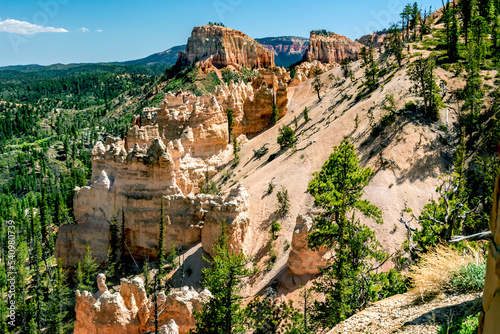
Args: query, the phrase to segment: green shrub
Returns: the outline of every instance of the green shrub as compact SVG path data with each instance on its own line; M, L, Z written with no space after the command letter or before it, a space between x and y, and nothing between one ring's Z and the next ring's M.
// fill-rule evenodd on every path
M394 269L391 269L387 272L383 272L379 274L371 274L371 281L369 287L371 297L373 302L380 300L393 296L393 295L405 293L408 289L407 288L409 282L408 278L404 276L399 272Z
M391 111L382 117L378 125L372 127L372 130L370 134L373 137L378 137L383 131L387 126L391 125L396 121L396 117L395 113Z
M451 67L452 68L451 64L447 63L443 63L445 64L441 64L441 66L444 70L449 71L451 71Z
M269 182L267 192L267 194L271 194L273 192L275 185L271 182L273 181Z
M306 123L310 120L308 112L308 108L306 107L305 106L303 113L304 120Z
M286 188L282 187L280 191L277 192L277 196L278 204L275 214L278 218L278 219L282 219L285 218L288 214L290 210L290 201L288 192Z
M412 101L410 101L405 104L405 110L413 112L416 112L417 108L415 103Z
M396 120L396 116L395 113L391 112L389 112L389 113L383 116L380 122L380 124L384 127L386 127L393 124Z
M460 292L464 293L475 292L480 292L483 290L486 271L486 267L485 263L467 263L451 274L450 283L450 290L453 292Z
M451 323L446 325L440 326L438 330L438 334L473 334L477 333L479 324L479 313L465 318L460 318L455 321Z
M270 233L272 237L273 240L275 240L277 239L282 228L280 224L275 220L272 223Z
M296 141L295 137L294 132L290 126L285 125L279 129L280 136L277 138L277 142L280 146L280 149L288 148L293 146L294 145Z

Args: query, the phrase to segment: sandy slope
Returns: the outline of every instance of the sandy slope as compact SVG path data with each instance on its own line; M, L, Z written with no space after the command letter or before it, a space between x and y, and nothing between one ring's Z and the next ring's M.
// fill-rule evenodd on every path
M250 195L250 209L252 229L257 232L249 237L248 252L259 255L262 268L267 262L268 232L277 204L275 192L284 186L289 192L292 206L288 218L280 223L283 227L282 236L277 242L281 258L270 273L266 273L264 281L253 289L247 289L247 293L255 293L278 275L283 282L293 282L282 275L287 275L285 268L288 252L284 251L286 244L291 242L297 214L307 212L312 205L312 199L306 192L307 186L312 177L312 173L319 170L333 150L333 145L338 145L345 136L350 136L356 147L362 166L370 166L376 173L365 191L367 199L382 209L385 224L376 226L370 221L365 222L375 230L383 247L390 253L400 248L406 234L404 226L398 221L404 209L409 206L418 214L434 193L440 175L449 171L444 160L452 158L451 146L440 143L439 136L450 136L449 142L453 141L453 136L439 129L438 124L446 122L446 110L442 114L441 121L430 124L416 114L402 113L395 124L389 127L377 138L370 137L371 125L375 124L387 112L382 108L386 94L394 94L398 109L403 109L405 102L417 99L408 93L411 84L407 77L405 68L398 70L390 81L379 88L368 97L355 104L354 99L362 82L363 71L357 62L354 66L357 70L354 84L349 80L336 88L328 78L330 74L342 78L340 68L334 69L322 75L322 79L328 87L322 94L322 101L318 102L316 94L312 89L310 81L289 89L289 113L272 128L253 138L242 147L240 164L235 168L227 187L239 181L246 187ZM288 125L294 128L294 116L298 119L296 150L279 151L279 146L276 142L279 126ZM268 144L269 152L263 157L257 160L252 151ZM304 123L302 112L307 105L311 121ZM382 165L380 155L395 162L393 166ZM268 185L272 181L276 186L274 193L266 196ZM343 93L353 97L340 103ZM448 116L449 124L456 118L452 111ZM284 291L295 289L287 283L283 285ZM267 162L272 154L277 154L274 160ZM359 123L356 129L356 116Z

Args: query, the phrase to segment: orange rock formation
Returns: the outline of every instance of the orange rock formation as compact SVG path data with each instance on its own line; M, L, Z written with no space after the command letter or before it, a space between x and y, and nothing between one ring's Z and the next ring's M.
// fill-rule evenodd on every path
M323 63L340 63L343 59L348 58L354 60L358 60L358 54L362 46L359 42L355 42L344 36L332 33L328 33L328 35L317 35L313 30L310 35L309 45L303 57L303 61L310 62L317 60Z
M239 69L243 66L247 68L261 68L274 66L274 54L252 38L239 31L216 25L207 25L194 28L191 36L188 40L185 53L181 50L177 63L181 67L188 66L194 63L199 62L202 68L208 68L212 66L216 68L223 68L228 66L232 66Z
M141 334L154 330L155 309L151 299L146 293L142 279L137 277L132 280L122 279L119 293L111 293L105 285L105 277L102 273L97 277L99 290L93 295L87 291L76 291L76 320L74 334ZM201 310L202 304L212 298L210 293L207 289L199 293L192 289L185 287L166 295L163 291L158 294L158 309L162 311L158 317L158 321L161 328L160 333L169 334L185 334L195 325L194 312Z
M247 233L248 219L244 197L245 189L237 186L228 195L212 196L198 194L200 183L209 175L215 174L218 167L232 158L232 147L228 143L228 124L226 112L227 108L233 108L236 123L233 132L236 136L256 134L269 127L274 103L279 110L278 117L287 113L287 83L291 80L284 68L260 69L259 79L254 82L255 88L249 83L233 83L217 87L214 93L199 97L187 92L167 93L160 108L146 108L142 116L134 119L134 124L123 141L118 138L108 138L105 144L98 142L92 151L92 173L91 184L76 190L74 201L75 216L77 224L61 226L56 244L55 256L62 259L66 267L74 266L83 258L88 244L93 254L102 263L106 262L110 238L109 225L114 216L125 223L127 254L155 257L159 235L160 197L164 197L165 214L168 224L165 237L165 248L169 252L172 239L178 247L202 241L206 251L211 253L211 245L217 232L216 221L225 221L237 231L231 246L239 250ZM201 230L205 224L205 233Z

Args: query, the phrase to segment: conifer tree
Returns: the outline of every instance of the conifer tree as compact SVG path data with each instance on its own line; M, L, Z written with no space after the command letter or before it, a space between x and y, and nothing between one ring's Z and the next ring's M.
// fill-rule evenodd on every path
M121 264L121 268L124 269L125 263L125 259L126 239L126 235L125 220L124 211L122 208L122 213L121 217L122 217L120 229L121 229L120 238L120 252Z
M119 252L119 233L118 228L117 213L115 212L110 223L110 238L108 250L108 262L106 274L109 278L115 275L115 270L119 264L119 256L118 258Z
M410 10L410 22L411 28L413 31L413 38L412 36L413 41L415 41L417 36L417 32L418 24L420 20L420 11L417 2L414 2Z
M491 36L492 46L491 50L493 58L494 61L498 64L500 61L500 12L499 14L498 11L493 20Z
M33 288L31 293L34 297L34 309L36 327L40 333L43 327L42 320L42 310L44 306L43 303L41 281L42 279L40 269L40 262L42 258L42 250L40 238L41 237L37 236L34 242L34 247L32 255L34 264L34 274L32 286Z
M163 273L163 266L165 261L164 246L165 223L164 208L164 198L165 197L161 196L160 218L160 227L159 225L160 230L158 244L158 271L160 275L160 277Z
M234 120L234 110L227 107L226 112L228 123L228 142L231 142L231 137L233 128L236 124Z
M321 82L320 76L322 72L319 70L315 70L313 74L314 75L313 88L316 93L317 93L318 101L321 102L321 98L320 93L323 87L324 87L324 83Z
M83 262L79 262L77 268L76 278L77 288L81 291L85 290L90 292L94 290L95 283L95 279L97 274L98 265L96 261L95 257L92 256L92 252L88 244L87 246L85 256Z
M483 86L480 66L482 59L482 52L480 47L473 42L470 41L467 52L467 58L465 63L466 67L466 84L463 90L464 103L461 109L467 113L463 117L463 121L466 131L466 135L470 136L475 132L479 130L479 117L482 107L484 95L484 90Z
M472 13L476 0L460 0L459 3L459 8L461 13L462 21L462 29L465 41L465 45L467 46L469 41L469 29L473 14Z
M436 82L436 77L435 73L436 65L434 61L430 58L424 58L420 57L410 65L408 72L411 80L414 82L414 90L418 97L422 97L424 102L424 115L434 120L438 118L440 108L443 106L442 98L440 94L440 89Z
M308 192L314 197L316 206L322 209L316 218L313 230L308 236L308 244L310 248L315 249L325 247L334 250L335 256L323 272L323 276L315 285L315 290L325 294L325 301L315 301L314 319L322 323L323 328L332 326L350 316L369 298L364 279L368 274L371 263L384 260L386 256L382 251L373 231L366 226L361 224L356 216L357 212L378 223L382 223L381 210L366 200L361 199L364 187L368 185L369 179L374 173L370 168L361 168L353 146L346 138L338 147L334 147L334 151L320 172L314 173L314 177L308 185Z
M380 71L380 67L379 69L378 63L375 59L374 55L374 51L373 47L369 47L369 49L364 48L362 51L362 55L364 62L365 71L366 85L371 91L375 90L378 86L378 78Z
M351 67L350 59L346 58L344 58L343 60L342 58L341 64L340 62L342 72L344 76L346 79L350 77L353 82L354 78L354 74Z
M448 54L448 58L450 62L457 62L459 58L459 52L458 45L460 37L458 20L455 9L453 9L452 12L451 24L449 32L449 37L447 50Z
M399 67L401 67L404 56L404 43L402 39L401 33L397 25L392 25L388 32L388 39L386 43L386 50L391 54L395 56L397 62Z
M255 297L247 306L244 311L248 330L255 334L266 334L289 333L299 334L300 333L305 333L304 328L300 328L302 324L302 315L293 306L292 301L279 301L273 288L269 288L262 300L260 297Z
M7 306L5 302L4 294L7 290L7 278L4 265L0 265L0 294L3 298L0 298L0 333L5 334L3 333L8 333L8 329L7 320L8 313ZM6 264L5 259L2 259L3 264Z
M215 250L214 258L210 262L213 267L203 269L204 278L203 282L203 286L209 289L213 296L209 301L205 303L202 310L195 315L197 322L196 327L189 332L193 334L230 334L240 332L242 323L240 307L242 298L238 293L241 291L243 279L251 274L245 267L249 260L243 253L233 253L228 247L227 237L224 229L217 244L214 244Z
M69 305L69 297L70 291L66 283L66 275L63 269L61 259L59 261L55 271L55 279L49 297L48 313L49 315L47 321L47 330L52 334L64 334L67 326L63 321L68 313L67 309Z

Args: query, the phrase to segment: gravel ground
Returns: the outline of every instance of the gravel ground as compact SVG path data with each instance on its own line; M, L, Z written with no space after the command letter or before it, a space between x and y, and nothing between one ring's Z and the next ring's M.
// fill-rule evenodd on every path
M478 309L481 302L481 294L449 295L441 295L433 300L426 303L416 303L408 294L394 296L376 303L370 307L358 313L341 323L331 330L328 334L368 333L375 334L386 334L390 333L407 334L411 333L420 334L433 334L437 333L439 326L450 322L460 317L466 316Z

